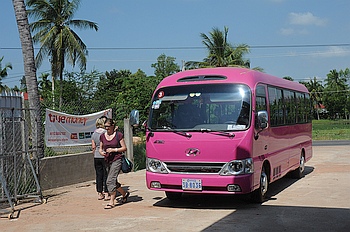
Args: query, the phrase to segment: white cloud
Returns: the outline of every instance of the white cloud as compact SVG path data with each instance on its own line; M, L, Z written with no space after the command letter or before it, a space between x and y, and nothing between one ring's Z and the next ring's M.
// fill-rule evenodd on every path
M305 35L310 34L309 30L305 28L307 27L305 26L325 26L327 23L327 19L323 19L315 16L311 13L310 12L304 13L297 13L291 12L293 13L289 13L288 18L289 27L280 29L280 33L283 35L287 36L294 35Z
M295 33L294 29L290 28L284 28L280 29L281 34L284 35L291 35Z
M335 57L340 57L349 56L350 54L350 50L345 48L346 47L334 46L330 46L327 50L323 51L315 52L314 55L316 57L322 57L326 58Z
M327 24L327 20L315 16L311 13L310 12L304 13L293 13L293 12L289 14L289 20L290 24L295 25L310 25L323 26Z

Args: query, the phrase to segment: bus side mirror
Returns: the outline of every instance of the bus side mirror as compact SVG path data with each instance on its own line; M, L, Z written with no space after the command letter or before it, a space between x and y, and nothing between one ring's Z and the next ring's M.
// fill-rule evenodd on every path
M262 130L268 128L268 112L266 111L258 111L257 123L257 127Z
M149 131L148 128L148 120L145 120L141 125L142 130L146 132Z
M258 129L257 133L254 135L254 139L257 140L259 137L259 133L263 131L264 129L268 128L268 123L269 125L268 118L268 112L266 111L258 111L256 119L256 129Z
M132 127L137 127L139 124L139 111L134 109L134 110L131 111L130 116L130 125L134 126Z

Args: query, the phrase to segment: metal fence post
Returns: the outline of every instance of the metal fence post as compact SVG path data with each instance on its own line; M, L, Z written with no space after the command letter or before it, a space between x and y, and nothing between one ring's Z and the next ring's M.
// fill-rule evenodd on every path
M132 127L131 127L129 118L125 118L127 119L124 119L124 137L127 148L126 157L134 163L133 150L133 134Z

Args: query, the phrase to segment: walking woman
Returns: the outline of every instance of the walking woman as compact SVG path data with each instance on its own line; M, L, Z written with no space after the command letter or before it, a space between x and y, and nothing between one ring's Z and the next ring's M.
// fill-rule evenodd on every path
M96 128L93 134L92 135L92 151L94 155L94 166L96 174L96 190L98 194L98 200L109 200L110 196L109 196L107 187L106 183L107 177L106 162L105 164L104 156L101 155L99 151L100 141L100 136L106 132L104 128L104 123L106 119L106 118L101 117L96 120Z
M123 190L120 184L117 179L119 173L121 169L121 159L123 154L121 154L127 150L125 143L124 138L122 133L115 130L115 124L113 120L108 118L105 122L104 127L105 125L106 132L100 136L100 154L104 156L106 162L108 175L107 178L107 185L108 191L111 197L109 204L106 205L105 209L112 209L115 205L116 191L120 192L122 196L122 203L126 203L129 195L129 192Z

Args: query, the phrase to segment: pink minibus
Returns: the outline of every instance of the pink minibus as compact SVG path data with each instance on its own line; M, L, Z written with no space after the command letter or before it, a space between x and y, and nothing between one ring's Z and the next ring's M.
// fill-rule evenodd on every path
M196 69L180 72L167 77L160 82L153 95L146 131L146 177L147 187L152 190L164 191L168 199L173 200L180 199L183 193L224 194L249 194L255 202L264 202L269 184L283 177L288 173L297 178L302 178L306 163L312 156L312 140L311 107L309 93L304 85L249 69L228 67Z

